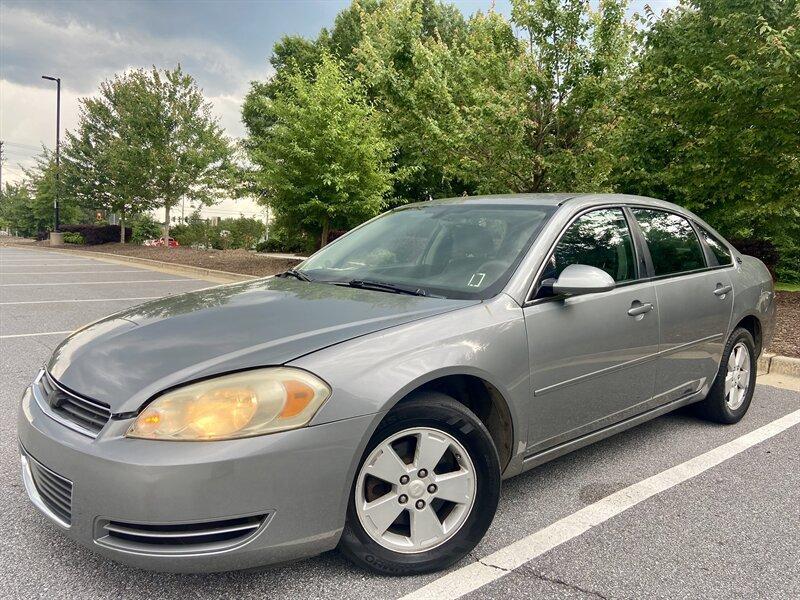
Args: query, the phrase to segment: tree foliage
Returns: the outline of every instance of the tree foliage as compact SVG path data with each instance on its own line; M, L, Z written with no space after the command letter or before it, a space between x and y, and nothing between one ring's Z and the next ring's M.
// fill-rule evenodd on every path
M0 217L12 233L25 237L33 237L53 229L54 223L54 204L56 197L56 169L54 156L51 152L45 150L36 157L34 167L24 169L24 178L19 182L12 184L6 183L0 207ZM75 223L87 217L87 212L64 193L62 184L60 199L60 219L63 224Z
M196 82L179 67L169 70L134 70L101 83L99 96L82 99L79 124L75 132L68 133L64 153L64 186L85 205L95 207L101 206L124 217L162 206L166 211L165 237L168 233L171 209L184 198L197 203L211 204L231 188L233 178L232 149Z
M772 240L780 249L779 277L800 278L800 65L800 9L796 0L688 0L659 18L650 14L643 30L638 51L638 65L627 84L614 180L617 189L663 198L697 211L725 234L734 238L751 237Z
M378 117L366 100L361 86L346 75L337 59L325 54L310 79L298 73L288 76L285 89L278 92L273 99L263 98L258 106L265 114L264 120L272 123L262 136L249 138L250 159L258 166L257 177L259 183L268 193L269 203L275 210L282 224L319 235L322 246L327 242L331 228L351 227L377 214L385 206L385 197L390 188L389 145L381 135Z

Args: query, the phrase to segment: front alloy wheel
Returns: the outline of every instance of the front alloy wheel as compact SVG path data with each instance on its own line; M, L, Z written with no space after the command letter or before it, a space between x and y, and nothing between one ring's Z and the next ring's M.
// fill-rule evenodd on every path
M385 548L398 552L415 553L426 551L443 543L457 532L465 522L474 503L476 489L475 470L467 451L457 439L443 431L430 428L410 428L392 435L375 448L364 462L359 473L355 493L355 505L360 524L372 539Z
M387 415L368 444L353 485L345 528L340 543L342 552L357 564L385 574L414 574L443 569L467 554L483 536L492 521L499 497L500 471L497 453L490 435L481 421L463 405L441 393L425 392L401 403Z

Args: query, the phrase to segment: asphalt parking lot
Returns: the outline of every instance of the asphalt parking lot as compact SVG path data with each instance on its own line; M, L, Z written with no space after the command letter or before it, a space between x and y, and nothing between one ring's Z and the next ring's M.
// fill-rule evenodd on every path
M26 248L2 247L0 251L0 510L0 598L366 598L373 600L411 595L416 598L445 598L464 593L466 598L732 598L800 598L800 409L800 392L759 384L748 415L736 426L720 426L697 420L687 411L670 414L542 466L504 483L499 511L488 534L472 555L446 573L412 578L382 578L355 568L334 552L295 563L256 570L206 575L175 575L144 572L107 561L66 540L29 504L20 480L16 428L17 399L54 348L74 328L147 299L208 287L208 282L81 257ZM630 508L580 526L576 516L606 512L619 497ZM635 500L649 480L662 487Z

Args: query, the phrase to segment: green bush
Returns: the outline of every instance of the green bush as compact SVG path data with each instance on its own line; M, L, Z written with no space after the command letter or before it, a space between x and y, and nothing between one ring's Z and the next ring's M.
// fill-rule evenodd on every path
M149 239L157 239L162 237L162 226L157 222L148 214L141 214L131 219L131 225L132 233L130 241L135 244L140 244Z
M85 244L85 239L83 235L79 233L73 232L65 232L63 236L64 242L72 244L77 244L81 245Z
M268 252L298 254L306 254L312 252L316 249L316 240L285 227L278 225L273 225L270 229L268 240L259 243L256 247L257 252Z
M206 248L223 249L254 249L266 231L266 227L264 223L257 219L245 217L223 219L216 225L212 225L195 213L189 219L187 223L177 225L171 228L170 235L183 246L200 246Z

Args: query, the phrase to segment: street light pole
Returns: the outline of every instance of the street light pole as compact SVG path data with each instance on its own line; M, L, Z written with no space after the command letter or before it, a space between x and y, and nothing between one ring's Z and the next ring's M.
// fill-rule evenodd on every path
M59 220L60 172L60 99L61 79L56 77L42 75L42 78L48 80L57 82L57 108L56 131L56 188L54 204L54 231L58 232L60 223Z

